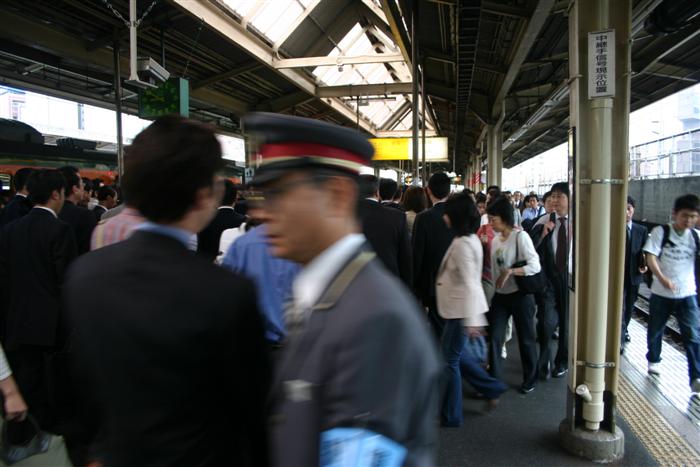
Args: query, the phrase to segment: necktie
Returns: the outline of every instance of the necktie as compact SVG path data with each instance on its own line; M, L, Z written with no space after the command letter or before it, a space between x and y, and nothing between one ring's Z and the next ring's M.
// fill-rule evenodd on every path
M560 217L559 220L560 224L557 236L557 246L556 257L555 259L557 268L561 274L565 274L567 271L568 243L567 234L566 220L564 217Z

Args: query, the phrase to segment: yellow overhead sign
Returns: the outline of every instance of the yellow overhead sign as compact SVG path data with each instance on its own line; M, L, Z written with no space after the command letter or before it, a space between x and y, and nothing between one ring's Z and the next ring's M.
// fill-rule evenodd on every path
M375 154L372 160L379 161L412 160L412 138L373 138L369 140L375 150ZM433 162L439 162L448 161L448 141L447 137L428 137L426 140L426 161ZM422 160L422 139L419 139L419 160Z

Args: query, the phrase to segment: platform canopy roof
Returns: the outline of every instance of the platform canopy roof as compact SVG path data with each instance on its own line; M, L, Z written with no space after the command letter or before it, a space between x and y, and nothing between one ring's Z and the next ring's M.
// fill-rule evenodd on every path
M173 75L189 79L192 116L218 125L224 131L237 133L241 115L256 110L302 115L356 127L374 136L408 136L412 127L412 94L413 72L411 31L415 17L418 79L424 78L426 95L426 128L430 135L449 136L451 153L457 154L457 168L479 149L485 135L485 125L503 118L504 163L507 168L565 141L568 127L568 1L535 0L138 0L138 56L151 56ZM114 44L119 44L122 79L128 76L128 0L4 0L0 5L4 25L0 30L0 82L105 106L114 106ZM651 34L643 25L653 9L669 4L693 7L693 0L634 0L632 110L692 85L700 79L700 29L697 16L689 15L686 21L667 34ZM137 105L137 89L125 84L124 108L134 113Z

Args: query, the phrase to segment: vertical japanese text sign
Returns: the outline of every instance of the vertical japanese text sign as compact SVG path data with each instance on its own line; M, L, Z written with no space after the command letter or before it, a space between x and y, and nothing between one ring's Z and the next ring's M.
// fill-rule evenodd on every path
M614 97L615 93L615 31L612 30L588 33L588 98Z

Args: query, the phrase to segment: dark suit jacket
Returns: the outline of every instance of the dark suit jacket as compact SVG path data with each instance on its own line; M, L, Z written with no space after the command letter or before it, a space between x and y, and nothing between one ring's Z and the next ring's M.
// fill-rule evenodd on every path
M417 215L415 221L412 239L413 243L413 260L414 282L413 288L416 294L426 306L436 296L435 289L435 283L442 260L454 237L454 232L446 226L443 219L444 211L444 203L439 203L431 208Z
M401 205L401 204L392 201L390 202L381 202L382 206L388 207L399 210L403 212L405 212L404 208Z
M553 283L557 283L566 284L566 277L562 277L560 272L556 266L556 259L552 243L552 238L554 230L550 231L544 238L540 238L545 225L541 224L533 227L529 233L540 259L542 270L549 280ZM551 217L551 213L545 215Z
M137 231L126 241L96 250L79 258L70 269L65 294L68 313L75 331L73 348L78 378L88 393L93 395L101 432L106 433L104 448L108 466L190 466L265 465L267 456L265 399L269 390L270 370L261 320L252 283L193 254L180 242L170 237L151 232Z
M639 266L644 263L644 255L643 248L648 236L648 231L645 226L632 222L629 243L626 242L625 267L625 284L640 285L643 279L643 275L639 271Z
M3 343L6 350L12 350L21 345L54 346L61 345L65 337L61 301L61 291L67 266L77 255L75 240L70 228L66 223L56 218L49 212L39 208L35 208L22 218L4 227L0 239L0 284L2 284L3 320L5 331Z
M93 208L92 212L95 217L96 221L98 222L100 221L102 216L109 210L103 206L99 205L97 205Z
M13 221L22 217L30 211L32 207L31 201L26 197L18 195L15 195L8 203L2 211L0 218L0 226L6 225Z
M227 229L239 227L245 220L245 217L235 212L234 209L223 208L219 208L214 218L208 226L198 234L198 238L197 253L202 256L212 261L218 256L219 252L220 238L223 231Z
M404 212L382 205L375 201L364 199L360 201L359 215L362 223L363 233L379 258L388 270L403 280L406 285L410 287L412 280L411 249L406 217Z
M69 201L66 201L59 215L59 218L70 225L73 230L78 248L78 253L83 254L90 251L90 241L92 233L97 223L95 215L86 208L78 206Z

